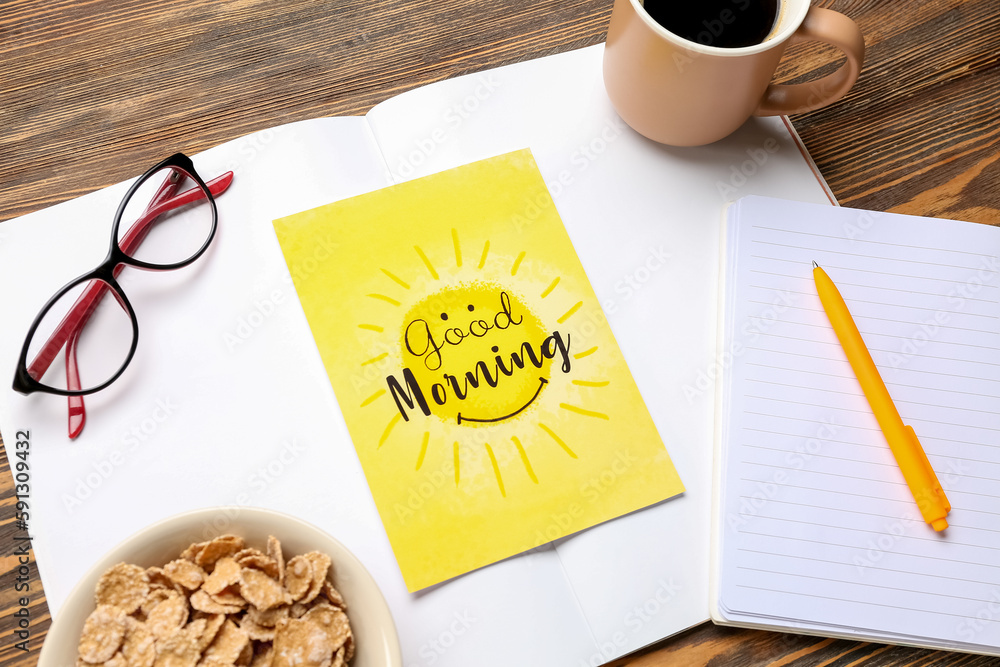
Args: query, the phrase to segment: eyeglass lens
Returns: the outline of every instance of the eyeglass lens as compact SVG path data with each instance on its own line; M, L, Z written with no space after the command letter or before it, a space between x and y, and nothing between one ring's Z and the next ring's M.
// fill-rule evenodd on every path
M99 386L112 379L125 364L133 342L133 328L130 315L108 283L98 279L91 279L76 284L61 295L44 314L29 343L27 360L29 373L42 384L51 388L65 390L88 390ZM46 370L42 370L48 360L52 361Z
M212 210L203 197L199 198L184 206L158 207L147 208L164 186L172 181L177 185L171 189L174 194L195 186L196 182L183 169L174 166L164 168L150 175L126 202L119 226L118 245L127 256L146 263L165 266L184 262L193 257L206 244L212 233L213 219Z

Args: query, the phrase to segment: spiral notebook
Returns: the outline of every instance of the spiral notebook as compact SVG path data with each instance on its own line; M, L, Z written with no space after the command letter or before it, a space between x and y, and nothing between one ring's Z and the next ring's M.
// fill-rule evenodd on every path
M712 616L719 623L994 654L1000 654L1000 267L1000 229L983 225L748 197L727 209L719 357L724 377L719 385ZM905 422L913 426L954 507L945 533L937 534L923 521L817 297L811 273L813 259L822 265L841 291Z

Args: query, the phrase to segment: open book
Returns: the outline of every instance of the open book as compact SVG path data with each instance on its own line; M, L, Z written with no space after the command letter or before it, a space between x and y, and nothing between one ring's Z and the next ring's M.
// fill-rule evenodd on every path
M407 665L498 665L516 661L542 665L599 664L707 619L712 440L714 423L715 332L720 212L727 201L752 193L829 204L829 194L783 119L753 119L729 139L703 148L671 148L654 144L630 131L615 114L604 92L600 46L426 86L379 104L366 117L319 119L261 131L194 156L197 168L207 179L233 169L235 182L218 200L220 232L206 255L189 268L168 273L122 272L122 284L137 311L141 336L134 361L115 385L88 398L88 424L77 441L66 439L66 400L0 391L0 429L9 442L16 430L32 430L31 532L45 590L53 615L84 571L115 543L154 521L189 509L226 505L219 522L238 520L239 506L258 506L284 511L314 523L345 543L373 573L394 612ZM552 543L541 537L538 548L415 594L407 592L277 241L272 220L399 182L523 148L530 148L644 401L688 491L681 496ZM99 263L106 251L113 214L128 185L122 184L0 225L0 377L12 377L24 334L40 306L63 284ZM314 241L317 261L338 243L336 228ZM412 487L414 504L440 480ZM593 495L581 487L580 503Z
M731 360L720 384L718 480L713 619L723 623L1000 655L1000 529L1000 451L995 444L1000 422L1000 230L983 225L748 197L728 208L720 354ZM819 262L840 289L905 424L912 425L953 506L945 532L937 533L923 520L816 294L811 262Z

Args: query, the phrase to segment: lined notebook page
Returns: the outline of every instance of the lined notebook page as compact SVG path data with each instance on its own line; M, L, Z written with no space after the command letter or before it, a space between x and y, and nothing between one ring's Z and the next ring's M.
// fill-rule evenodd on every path
M753 197L741 200L729 210L723 351L719 361L723 371L719 604L728 620L851 633L943 646L1000 646L1000 230L983 225L866 212ZM813 259L823 267L842 292L905 423L914 428L952 504L948 530L939 535L924 523L817 296L811 272Z

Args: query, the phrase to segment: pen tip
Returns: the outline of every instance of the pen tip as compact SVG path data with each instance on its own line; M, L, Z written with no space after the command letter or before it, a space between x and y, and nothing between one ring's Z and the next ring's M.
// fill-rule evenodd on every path
M819 268L819 266L815 260L813 260L812 263L813 268Z

